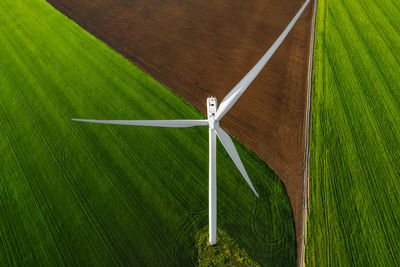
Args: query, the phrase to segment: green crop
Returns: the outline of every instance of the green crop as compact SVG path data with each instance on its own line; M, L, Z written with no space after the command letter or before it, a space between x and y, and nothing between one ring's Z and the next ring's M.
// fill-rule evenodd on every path
M311 147L310 170L310 207L306 256L308 266L399 266L400 236L400 66L400 2L393 0L349 0L319 0L318 4L314 66L314 83L312 107Z

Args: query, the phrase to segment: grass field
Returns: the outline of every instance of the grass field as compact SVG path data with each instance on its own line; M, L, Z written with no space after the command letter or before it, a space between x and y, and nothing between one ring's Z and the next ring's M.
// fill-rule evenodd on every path
M0 6L0 265L36 265L49 266L72 265L96 266L131 265L139 266L172 265L188 266L197 263L196 237L208 230L208 128L171 129L84 124L71 121L71 117L114 119L181 119L204 118L199 112L54 9L43 0L1 0ZM236 142L240 154L252 180L261 197L257 200L219 143L218 148L218 183L219 227L247 252L250 258L263 265L295 265L295 240L293 220L288 198L280 180L255 154Z
M310 174L310 207L306 256L308 266L399 266L400 236L400 84L400 2L392 0L373 1L319 0L318 5L315 53L314 85L312 111Z

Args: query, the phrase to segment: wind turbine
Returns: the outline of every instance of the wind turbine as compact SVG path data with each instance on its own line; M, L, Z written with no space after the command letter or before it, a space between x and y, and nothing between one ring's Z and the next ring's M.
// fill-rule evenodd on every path
M179 127L177 128L200 126L209 126L209 241L210 245L215 245L217 240L217 193L216 188L217 184L216 177L216 136L217 136L240 172L256 196L259 197L249 177L234 145L229 135L219 126L219 122L232 107L259 73L279 47L298 19L310 1L311 0L307 0L301 7L298 12L278 38L259 61L225 97L217 109L217 100L214 96L206 99L208 120L103 120L81 119L71 119L75 121L109 124L145 126L166 127Z

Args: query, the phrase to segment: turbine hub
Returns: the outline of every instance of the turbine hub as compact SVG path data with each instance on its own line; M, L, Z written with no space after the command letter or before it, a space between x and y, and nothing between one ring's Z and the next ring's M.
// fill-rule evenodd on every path
M209 125L210 128L213 129L219 125L219 122L217 121L212 117L208 119Z

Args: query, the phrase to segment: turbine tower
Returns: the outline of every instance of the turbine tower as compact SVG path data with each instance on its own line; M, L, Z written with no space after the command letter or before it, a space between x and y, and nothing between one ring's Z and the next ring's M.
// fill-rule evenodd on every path
M257 197L259 197L246 171L230 136L219 126L219 122L223 117L232 107L259 73L279 47L298 19L310 1L311 0L307 0L302 6L286 28L258 62L225 97L217 109L217 99L214 97L207 98L207 110L208 120L102 120L80 119L71 119L75 121L108 124L130 125L143 126L168 127L184 127L205 126L209 126L209 241L210 245L215 245L217 241L217 199L216 148L216 137L217 135L222 144L251 189Z

